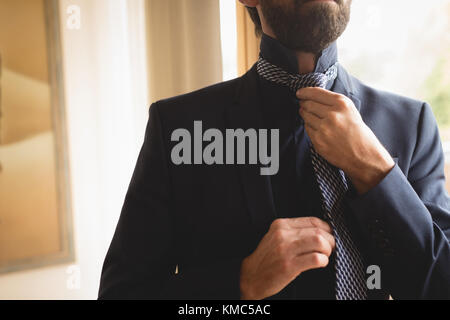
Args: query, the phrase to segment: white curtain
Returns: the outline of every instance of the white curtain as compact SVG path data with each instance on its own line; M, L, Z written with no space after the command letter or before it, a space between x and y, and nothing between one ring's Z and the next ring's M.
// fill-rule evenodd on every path
M222 66L220 32L220 9L219 0L147 0L147 7L148 67L150 100L154 101L191 91L222 81Z

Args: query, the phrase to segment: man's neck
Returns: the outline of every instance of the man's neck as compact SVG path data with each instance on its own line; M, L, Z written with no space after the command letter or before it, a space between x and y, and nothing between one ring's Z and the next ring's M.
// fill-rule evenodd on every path
M316 54L298 51L294 54L296 54L298 65L298 73L301 74L305 74L313 72L316 66Z
M313 72L316 66L316 55L312 53L298 51L296 52L295 53L297 58L298 68L298 73L301 74L305 74ZM276 36L272 30L267 26L266 26L264 22L264 33L267 33L266 34L276 40Z
M274 38L264 33L262 36L260 48L260 54L262 58L292 74L306 74L314 72L324 73L333 65L337 62L337 50L336 43L331 44L319 54L316 55L312 53L301 51L295 51L288 48L283 45Z

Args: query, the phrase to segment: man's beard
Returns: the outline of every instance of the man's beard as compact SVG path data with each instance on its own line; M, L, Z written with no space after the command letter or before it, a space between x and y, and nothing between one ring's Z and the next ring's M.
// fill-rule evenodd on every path
M278 41L292 50L308 52L317 54L326 48L340 36L345 30L350 18L350 14L351 0L335 0L335 3L318 2L310 5L306 4L308 0L291 0L287 1L271 0L260 0L261 8L263 14L266 21L273 31Z

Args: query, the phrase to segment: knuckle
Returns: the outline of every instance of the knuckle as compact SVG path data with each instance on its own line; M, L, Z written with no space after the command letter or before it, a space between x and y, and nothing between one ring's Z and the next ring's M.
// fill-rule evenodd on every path
M311 254L311 261L314 266L318 266L321 262L321 257L319 253L315 253Z
M332 123L335 123L338 119L337 112L330 112L327 118L328 121Z
M323 236L321 234L317 233L316 233L312 236L312 240L314 244L321 246L323 243Z
M341 128L343 125L343 118L342 114L338 113L339 112L335 112L331 114L329 120L332 124L332 127L335 128Z
M321 229L317 227L316 226L313 230L313 235L316 236L322 236L323 234Z
M279 229L284 226L284 221L281 219L276 219L276 220L272 222L271 227L272 229L277 230L275 229Z
M345 96L339 93L333 92L331 93L334 98L337 99L344 97L345 97Z
M337 107L338 107L342 109L346 109L348 106L348 98L344 96L339 96L337 99L337 105L336 103Z
M277 243L281 243L284 242L285 238L285 232L283 230L279 229L274 232L274 239Z
M323 253L327 255L330 255L331 253L331 247L325 237L321 235L316 237L318 238L316 239L315 239L317 246L318 250Z
M337 101L342 103L346 103L346 102L348 98L345 96L341 94L338 94L337 97Z
M311 224L315 227L317 227L321 224L321 220L319 218L315 217L310 217L309 219Z
M327 266L329 262L329 258L326 256L322 256L322 261L320 265L320 267L325 267Z
M327 265L328 263L328 258L324 257L322 254L316 253L314 253L311 255L312 263L315 267L323 267Z

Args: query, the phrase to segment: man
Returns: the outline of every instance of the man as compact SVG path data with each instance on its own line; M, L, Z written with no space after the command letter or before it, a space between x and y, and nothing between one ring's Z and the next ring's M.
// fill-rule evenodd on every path
M259 299L343 299L428 298L450 298L450 202L444 186L444 158L435 119L428 104L370 88L348 74L337 62L336 40L343 33L349 20L351 0L319 1L295 0L242 0L262 34L261 57L257 64L243 77L189 94L158 102L152 106L144 144L131 183L116 232L105 261L100 288L100 298ZM195 133L194 121L202 121L203 129L279 129L279 170L273 175L263 175L255 164L240 165L193 165L174 163L171 151L177 146L172 134L180 127Z

